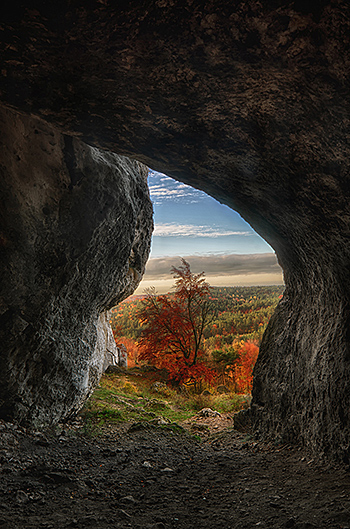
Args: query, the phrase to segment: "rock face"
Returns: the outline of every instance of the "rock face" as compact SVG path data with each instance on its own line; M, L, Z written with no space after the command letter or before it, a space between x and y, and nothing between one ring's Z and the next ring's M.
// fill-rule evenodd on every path
M113 333L111 327L109 323L110 315L109 310L100 314L98 325L97 340L95 350L99 359L103 358L102 372L105 372L109 365L118 365L119 357L119 349L116 344Z
M58 3L26 2L28 9L6 6L1 25L3 65L0 76L1 99L5 105L40 117L65 135L67 164L74 146L85 156L88 151L72 135L89 144L134 158L208 193L235 209L273 246L285 274L286 293L265 335L256 369L251 416L256 431L265 436L276 436L284 440L301 440L316 450L348 460L350 455L349 245L350 73L350 7L345 0L246 2L175 2L171 0L125 3L113 9L108 1L74 2L63 1ZM95 288L87 293L83 278L79 283L80 310L83 314L87 303L102 309L105 305ZM40 244L48 262L61 259L62 253L49 228ZM62 273L48 279L44 289L60 286L73 292L73 276ZM16 299L28 281L27 267L17 267L18 286L12 290ZM17 328L24 327L40 305L27 301L25 318L17 314ZM84 243L70 229L70 222L62 227L62 240L70 240L74 247ZM44 181L58 178L54 168L41 178L41 196L45 197ZM62 314L64 294L53 302L51 314ZM108 251L97 258L101 267L108 266L112 258ZM17 245L17 255L28 255L28 242ZM85 358L84 347L76 337L80 358ZM68 335L81 336L82 328L74 330L72 325ZM83 206L86 197L77 199L73 210ZM40 150L40 135L35 136L35 144ZM89 216L86 212L83 224L89 226ZM27 166L39 163L33 156ZM79 173L74 173L73 182L79 182ZM26 376L22 367L17 378ZM24 178L18 188L26 189ZM72 249L67 260L73 262ZM12 347L11 359L17 355ZM66 394L62 387L62 401Z
M103 368L103 372L106 372L109 367L117 367L128 368L128 360L127 351L125 345L123 344L119 347L117 347L112 333L113 342L111 342L112 347L106 347L105 349L106 353L105 354Z
M1 291L1 314L0 417L41 424L57 421L79 409L98 381L102 371L105 353L110 337L105 311L133 292L141 278L148 255L153 225L152 210L146 180L148 170L135 161L90 147L78 140L64 136L40 120L2 110L1 115L1 262L2 266Z

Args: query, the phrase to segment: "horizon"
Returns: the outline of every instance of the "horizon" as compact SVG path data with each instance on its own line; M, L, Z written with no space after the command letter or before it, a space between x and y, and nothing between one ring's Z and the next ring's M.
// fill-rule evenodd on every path
M152 258L148 261L145 273L141 282L134 294L142 294L145 289L154 287L160 295L169 292L174 284L174 279L170 271L171 266L180 267L182 257L190 264L192 273L197 273L204 272L206 281L213 287L258 286L277 286L284 285L282 270L278 264L277 259L274 253L267 253L265 254L230 254L221 256L169 256L165 258Z
M153 235L150 255L143 278L134 294L141 294L147 288L154 286L159 293L167 293L175 282L169 269L180 266L182 257L188 261L194 273L204 272L207 282L212 286L226 287L235 286L263 286L284 284L282 270L278 264L274 251L237 212L203 192L176 180L162 173L149 169L148 179L151 199L153 204L155 229Z

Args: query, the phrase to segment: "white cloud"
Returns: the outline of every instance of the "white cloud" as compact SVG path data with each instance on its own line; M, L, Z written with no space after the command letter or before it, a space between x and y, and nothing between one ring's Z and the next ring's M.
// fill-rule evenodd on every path
M168 200L176 201L180 201L183 203L194 203L199 201L206 197L205 193L194 188L186 184L177 181L161 173L150 171L149 174L149 186L151 198L154 203L158 205Z
M168 196L172 198L175 196L187 196L192 193L188 193L182 190L165 188L161 186L151 186L150 189L151 197L153 198L154 196L158 197L163 196L161 197L166 197Z
M187 185L188 184L181 183L179 183L176 185L177 189L185 189L191 192L193 192L193 188Z
M252 235L252 232L244 231L234 231L214 226L186 224L164 223L160 223L155 226L155 230L152 236L165 237L178 237L182 236L191 237L210 237L214 238L226 236L232 236L236 235L241 236L248 236Z

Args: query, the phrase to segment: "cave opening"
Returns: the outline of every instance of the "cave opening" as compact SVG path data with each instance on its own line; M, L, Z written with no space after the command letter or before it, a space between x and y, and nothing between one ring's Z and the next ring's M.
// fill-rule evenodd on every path
M216 393L216 386L223 386L233 399L240 393L250 394L252 387L252 371L266 326L283 294L284 283L282 273L273 250L236 211L222 204L204 192L155 170L148 169L148 180L150 195L153 206L155 227L152 239L150 257L146 265L145 276L133 294L112 310L111 323L118 350L125 347L127 351L127 368L155 367L161 370L164 363L169 387L176 381L174 373L180 370L182 352L177 360L164 360L162 350L158 359L143 356L145 340L151 343L154 332L159 333L157 342L161 342L162 328L156 328L145 339L142 327L151 323L143 321L141 315L145 296L155 293L159 295L174 293L174 268L181 266L181 258L190 264L192 274L203 274L210 287L210 317L200 342L201 356L200 367L209 366L214 378L209 382L199 374L194 383L194 392L209 388ZM233 365L240 353L244 359L248 353L254 355L249 372L240 383L236 382ZM175 344L179 338L176 334L178 322L165 308L167 328L171 328L171 338ZM227 365L219 369L217 357L227 357ZM163 317L161 309L155 319L160 322ZM182 388L186 388L187 381L181 379ZM149 345L152 355L156 346Z
M159 293L164 293L171 288L172 280L170 273L171 267L178 264L179 258L183 257L190 262L191 266L196 273L204 271L208 282L213 286L250 286L283 285L283 275L272 248L236 211L218 201L204 192L155 170L149 168L148 179L151 200L153 204L155 229L152 238L151 250L144 277L135 293L140 295L146 287L154 286Z
M135 161L115 159L113 152L132 157L161 170L170 167L174 175L185 174L184 181L207 191L238 211L273 245L284 272L286 291L266 331L254 383L251 421L256 436L301 443L313 451L346 463L350 460L349 229L349 6L345 1L322 1L320 9L300 9L301 2L281 2L205 3L201 5L161 1L137 4L130 9L124 1L117 9L108 2L89 2L88 7L81 0L56 4L55 11L44 9L45 2L35 2L4 18L1 79L1 165L2 191L0 244L3 267L1 308L0 411L6 417L38 424L57 421L79 408L98 379L101 348L95 348L97 334L104 335L99 315L135 290L147 259L152 223L146 185ZM98 161L91 152L90 144L105 150ZM72 142L64 140L63 135L73 136Z

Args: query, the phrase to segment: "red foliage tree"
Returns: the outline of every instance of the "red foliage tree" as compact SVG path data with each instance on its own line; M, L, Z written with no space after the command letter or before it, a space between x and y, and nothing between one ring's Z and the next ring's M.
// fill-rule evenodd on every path
M203 332L210 319L209 293L210 287L204 278L204 273L195 274L191 272L189 263L182 259L182 265L178 268L172 267L171 271L175 280L175 292L171 295L156 295L155 289L150 289L142 303L142 307L138 314L143 328L139 345L139 358L145 360L159 368L166 368L171 379L181 383L198 378L212 379L212 372L203 362L199 362L202 352Z
M235 380L236 385L238 393L250 393L252 389L253 379L253 369L257 359L259 351L259 347L253 342L244 342L238 351L239 356L235 364L234 372Z

